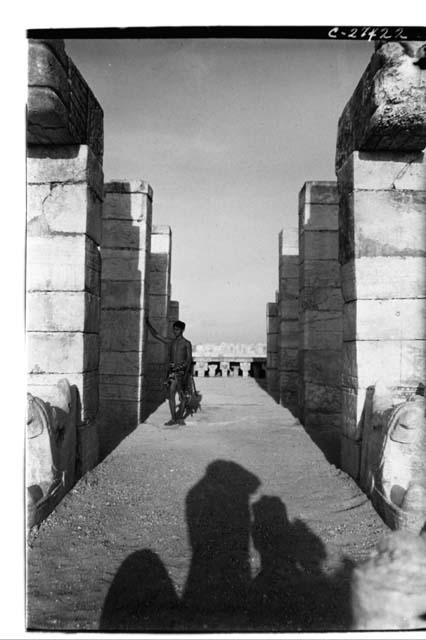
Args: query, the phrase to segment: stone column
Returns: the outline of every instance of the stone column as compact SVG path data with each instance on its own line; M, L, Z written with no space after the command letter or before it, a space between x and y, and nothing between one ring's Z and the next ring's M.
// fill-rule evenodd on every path
M217 368L217 365L215 364L211 365L208 365L209 378L210 377L215 377L215 373Z
M358 479L360 464L360 446L363 433L362 415L367 388L381 379L392 391L395 403L400 401L424 380L426 359L426 315L425 292L426 253L425 216L426 190L426 166L423 150L426 144L426 112L424 107L425 71L421 63L422 43L393 43L377 44L377 50L339 121L336 166L340 195L340 255L344 303L342 468Z
M222 361L221 363L220 361L220 368L222 372L222 377L227 377L229 369L229 362Z
M267 338L267 351L266 374L266 380L268 393L278 402L279 400L279 380L278 357L278 349L280 325L280 320L278 314L278 303L267 303L266 310Z
M197 373L198 377L204 377L204 375L206 368L206 363L203 361L196 361L195 364L195 370Z
M142 420L142 393L146 339L144 317L147 307L147 285L150 253L152 208L152 189L145 181L112 181L105 186L102 238L102 297L101 330L100 392L102 423L102 449L104 453L109 451L133 428Z
M251 365L251 362L241 362L240 367L242 371L242 375L244 378L249 377L249 373Z
M280 231L279 238L279 313L280 323L279 346L279 381L280 403L287 408L296 416L298 412L298 377L299 319L299 261L298 232L296 228Z
M155 225L152 230L149 284L149 316L152 323L161 336L169 336L169 309L171 286L171 251L172 239L170 226ZM145 372L146 376L145 397L146 405L146 415L150 414L166 397L164 382L166 377L169 358L169 347L153 338L151 334L148 335Z
M173 337L173 323L179 320L179 301L170 300L168 310L168 329L169 337Z
M79 398L77 417L77 475L81 474L95 465L98 459L96 420L98 408L99 323L100 317L100 258L99 253L103 192L103 112L93 94L66 53L62 40L29 40L29 66L27 150L27 322L28 392L46 401L55 402L58 380L65 378L76 387Z
M299 417L308 432L314 431L315 437L323 440L329 454L339 461L341 415L342 312L343 305L340 280L340 266L338 258L338 192L336 182L306 182L299 195L299 240L300 262L299 281L300 297L299 301L300 319L299 360Z

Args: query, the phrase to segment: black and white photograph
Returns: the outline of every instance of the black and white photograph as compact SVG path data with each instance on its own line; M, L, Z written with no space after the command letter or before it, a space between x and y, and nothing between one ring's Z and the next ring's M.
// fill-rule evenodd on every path
M30 634L164 635L261 634L270 637L366 632L388 633L426 631L426 26L354 24L297 25L275 24L169 24L166 13L161 23L122 27L99 22L97 26L26 26L25 185L25 369L24 482L24 629Z

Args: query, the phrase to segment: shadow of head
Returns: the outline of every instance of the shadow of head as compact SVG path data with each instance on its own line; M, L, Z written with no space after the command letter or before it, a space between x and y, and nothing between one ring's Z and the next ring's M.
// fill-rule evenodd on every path
M262 496L259 500L252 505L253 518L252 531L252 535L253 543L257 551L262 555L267 554L287 543L287 539L290 531L290 523L288 519L286 507L280 498L275 496Z
M114 630L156 628L167 628L167 612L177 608L179 603L176 592L166 569L157 554L149 550L140 550L128 556L124 561L117 572L111 585L104 603L100 621L100 630Z
M207 466L205 476L205 480L213 486L227 488L233 492L242 495L248 496L256 491L260 485L260 480L253 474L238 464L232 461L220 460L216 460Z
M199 551L212 557L212 549L219 550L229 557L232 549L239 547L238 555L247 548L249 536L250 520L249 496L256 491L260 484L259 478L235 462L224 460L216 460L207 466L205 474L189 491L186 498L186 516L190 541L194 552Z
M251 532L254 546L261 556L263 565L270 563L276 567L284 559L295 567L299 571L307 570L313 573L320 571L322 561L326 558L326 552L323 542L302 520L298 519L291 522L288 518L286 506L278 496L263 496L252 505L253 519Z

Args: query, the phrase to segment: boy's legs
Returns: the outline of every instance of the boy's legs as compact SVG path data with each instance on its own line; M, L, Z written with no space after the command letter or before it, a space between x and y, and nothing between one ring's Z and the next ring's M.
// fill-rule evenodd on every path
M176 421L176 401L177 381L172 379L169 386L169 397L168 397L171 419L167 424L174 424Z
M184 378L182 374L177 376L176 386L176 390L179 396L179 408L176 414L176 421L180 424L184 424L183 415L184 417L185 405L184 386L183 382Z

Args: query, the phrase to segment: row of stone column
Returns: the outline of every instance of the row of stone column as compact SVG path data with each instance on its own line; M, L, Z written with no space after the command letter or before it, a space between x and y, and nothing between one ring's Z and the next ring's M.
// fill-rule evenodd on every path
M424 70L399 43L380 44L340 120L336 161L337 182L306 182L299 195L299 229L284 229L279 236L279 289L276 302L267 304L268 390L298 417L308 430L316 434L331 434L340 451L339 465L356 479L360 478L365 403L368 391L381 380L389 388L394 406L411 395L425 379L426 361L426 235L425 231L426 165L423 151L426 140L426 117L424 109Z
M231 364L230 362L222 361L218 363L210 364L206 361L196 360L194 364L194 373L199 377L204 377L207 372L209 377L214 377L220 370L222 377L233 376L231 377L239 376L240 369L243 377L248 377L251 366L251 361L247 362L241 362L238 364Z
M78 461L80 473L93 466L98 456L98 443L95 422L98 413L99 361L100 283L101 263L99 249L102 231L103 177L103 112L92 92L66 53L62 40L29 41L29 75L27 143L27 324L28 392L47 401L55 401L58 382L64 377L79 390L77 423Z
M341 408L341 390L340 381L342 350L342 300L340 282L340 266L338 260L338 195L336 182L306 182L299 193L299 228L282 230L279 235L279 286L276 303L267 303L267 330L268 352L267 356L268 390L273 397L300 419L307 429L332 440L340 430Z
M57 383L65 377L76 390L79 401L77 421L78 457L81 474L105 455L163 399L162 387L168 356L167 350L147 338L144 317L148 314L161 335L169 336L172 324L179 316L179 304L171 299L171 229L152 225L152 188L144 181L114 181L104 185L102 165L103 155L103 111L67 54L61 40L30 40L29 68L27 180L27 323L28 391L46 402L54 402L57 394Z

